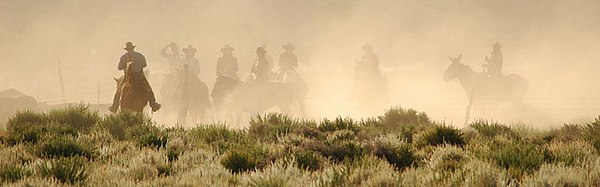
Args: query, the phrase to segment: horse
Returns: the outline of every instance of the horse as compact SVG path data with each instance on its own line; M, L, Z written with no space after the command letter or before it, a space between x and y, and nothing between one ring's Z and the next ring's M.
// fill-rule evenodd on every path
M385 76L377 69L374 70L370 69L365 69L358 65L355 68L355 83L352 89L351 95L350 99L356 103L362 110L367 111L376 111L380 110L380 108L385 106L389 100L388 93L388 82Z
M120 103L120 107L121 111L143 112L143 110L148 104L150 95L148 94L146 86L141 77L134 76L134 73L132 69L132 64L133 63L129 62L126 67L125 71L125 75L115 80L117 83L117 89L121 89Z
M230 117L235 116L235 124L239 124L244 113L256 114L276 106L282 114L291 114L291 107L295 101L299 101L303 93L296 84L285 82L270 82L250 81L246 82L222 76L219 76L215 85L212 95L217 111L222 111L229 114L223 115Z
M462 63L461 64L462 55L457 56L459 57L453 58L449 56L448 57L451 63L443 75L443 80L448 81L458 79L468 97L473 97L470 99L479 100L485 100L494 102L513 101L521 101L529 85L529 83L523 78L516 74L501 75L495 76L490 76L486 73L480 73L473 71L471 67Z
M178 108L175 110L178 111L178 122L184 124L188 115L188 110L194 123L198 122L203 119L205 115L207 110L212 107L212 105L209 99L209 94L208 86L195 75L189 74L187 65L184 65L183 69L177 70L177 76L173 94L174 98L170 98Z

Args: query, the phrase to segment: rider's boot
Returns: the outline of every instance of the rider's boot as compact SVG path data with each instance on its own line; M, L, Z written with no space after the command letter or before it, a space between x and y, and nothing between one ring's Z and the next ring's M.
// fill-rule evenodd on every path
M117 91L114 96L113 100L113 104L108 108L110 112L115 113L118 111L120 103L120 99L121 93L118 91Z

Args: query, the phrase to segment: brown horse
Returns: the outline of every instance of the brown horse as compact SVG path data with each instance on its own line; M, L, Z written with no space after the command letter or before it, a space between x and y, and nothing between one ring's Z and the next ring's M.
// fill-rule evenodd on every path
M146 89L146 86L142 79L144 77L135 76L132 68L132 64L133 63L129 62L126 67L125 73L124 77L119 78L114 80L117 81L117 89L121 89L121 94L120 105L121 111L143 112L143 110L147 105L149 101L149 95Z

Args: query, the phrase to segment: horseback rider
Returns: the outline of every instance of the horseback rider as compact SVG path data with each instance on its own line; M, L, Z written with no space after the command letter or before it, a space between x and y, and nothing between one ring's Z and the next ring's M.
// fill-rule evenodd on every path
M161 56L162 56L168 60L170 71L173 72L177 67L179 63L180 57L177 44L173 42L171 42L165 46L161 51Z
M502 53L501 49L502 47L499 42L495 42L497 43L492 44L493 52L492 50L491 55L490 57L486 56L485 60L486 64L484 64L484 67L486 67L487 71L489 77L498 77L502 75L503 56Z
M118 66L118 70L122 70L126 71L127 64L130 62L133 64L131 66L133 74L133 78L140 80L142 85L143 83L149 96L149 102L153 112L157 111L161 108L160 104L156 102L154 94L144 74L143 69L147 66L145 57L141 53L134 51L135 47L132 42L127 42L124 49L128 52L121 56ZM122 89L118 88L115 94L112 106L109 107L109 110L114 113L118 110L120 103Z
M183 48L182 51L183 51L185 55L181 58L180 62L182 66L185 65L189 66L188 67L188 75L193 76L197 76L200 72L200 66L199 62L195 56L195 55L197 51L195 48L190 45L186 48Z
M233 51L234 49L229 45L225 45L221 50L221 51L223 55L218 59L217 64L216 72L218 77L222 77L221 76L229 78L236 80L240 80L237 74L238 68L238 63L237 58L233 56Z
M368 43L362 46L362 47L364 54L357 62L356 69L356 78L359 80L371 79L374 78L379 75L379 61L377 56L373 51L373 46Z
M273 66L271 58L268 54L267 56L267 51L264 46L259 46L256 50L257 55L254 60L251 70L252 78L253 76L253 81L260 82L266 82L270 81L272 74L273 74L272 69Z
M280 55L279 62L279 66L281 71L283 72L294 71L295 68L298 67L297 57L293 52L295 48L295 47L291 42L287 42L286 45L282 46L286 51Z

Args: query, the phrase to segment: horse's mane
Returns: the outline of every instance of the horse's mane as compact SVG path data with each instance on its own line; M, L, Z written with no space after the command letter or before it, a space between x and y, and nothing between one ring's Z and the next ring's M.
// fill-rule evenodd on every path
M126 67L125 70L125 74L123 80L123 82L127 82L131 81L131 78L133 74L133 70L132 68L133 64L132 62L128 62Z

